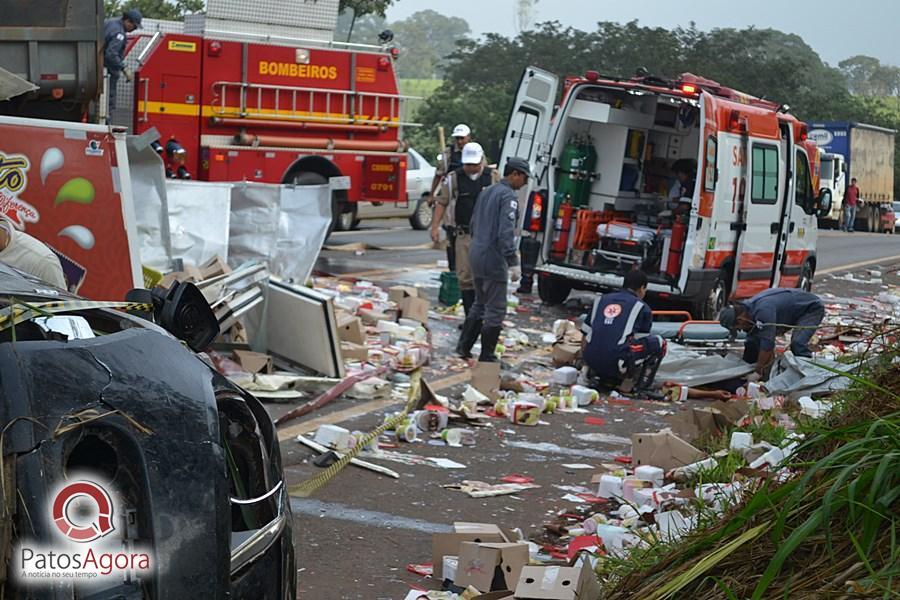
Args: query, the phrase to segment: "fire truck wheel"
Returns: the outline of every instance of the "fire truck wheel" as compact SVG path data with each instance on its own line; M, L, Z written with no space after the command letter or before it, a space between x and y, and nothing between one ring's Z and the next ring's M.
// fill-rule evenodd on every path
M413 229L418 230L426 230L430 228L433 218L433 209L427 197L423 196L418 200L415 211L410 217L410 223Z
M696 319L707 320L717 320L720 311L724 308L728 298L728 288L725 274L721 274L714 282L705 298L700 300L695 303L693 312Z
M807 292L811 291L814 275L811 264L809 262L805 262L802 268L797 287Z
M538 286L539 296L543 303L551 305L555 305L562 304L568 297L571 291L571 284L567 281L563 279L555 277L538 276Z

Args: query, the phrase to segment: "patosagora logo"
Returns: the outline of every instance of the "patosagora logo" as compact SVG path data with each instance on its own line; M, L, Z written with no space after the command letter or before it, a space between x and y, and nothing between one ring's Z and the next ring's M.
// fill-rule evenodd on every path
M74 541L84 543L92 541L111 533L115 528L113 522L113 505L109 495L103 487L91 481L78 481L64 487L56 496L53 504L52 515L57 527L65 536ZM93 519L84 520L85 516L94 517Z

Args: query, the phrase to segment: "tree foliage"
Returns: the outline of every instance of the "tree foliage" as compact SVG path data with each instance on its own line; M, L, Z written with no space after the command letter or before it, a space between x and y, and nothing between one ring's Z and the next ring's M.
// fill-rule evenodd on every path
M394 0L340 0L339 9L341 13L347 12L353 14L358 18L365 15L376 15L384 18L386 9L392 4Z
M553 21L542 23L512 39L489 33L481 41L463 40L448 60L443 84L418 111L417 118L425 126L409 135L415 144L431 154L436 147L436 126L452 127L457 122L466 122L492 158L496 158L521 71L528 65L534 65L562 76L596 70L607 76L630 77L642 66L654 75L674 79L684 72L694 73L750 94L787 104L799 118L810 120L868 119L876 124L886 124L884 115L872 110L848 89L849 70L855 63L842 64L842 70L828 66L801 37L775 30L751 27L743 29L722 28L700 32L692 22L685 27L667 28L642 26L636 21L626 23L600 22L594 31L586 32ZM883 91L887 89L881 70L869 68L860 80Z
M861 55L857 55L841 61L838 65L846 79L847 85L851 92L867 97L897 96L900 91L900 68L890 65L881 64L877 58Z
M142 17L163 20L183 20L185 15L202 11L205 7L205 0L104 0L105 13L107 18L121 15L124 10L135 8L141 11Z

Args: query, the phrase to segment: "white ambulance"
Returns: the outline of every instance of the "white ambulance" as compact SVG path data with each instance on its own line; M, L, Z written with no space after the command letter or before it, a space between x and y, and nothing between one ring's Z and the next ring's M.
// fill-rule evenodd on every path
M807 139L807 126L773 102L752 97L689 73L674 82L646 76L627 80L607 78L589 70L584 76L566 78L560 103L556 107L558 77L531 66L524 72L508 124L499 164L516 155L529 159L532 166L531 194L523 212L523 244L541 244L536 266L540 298L547 303L562 303L573 289L607 290L621 286L624 272L638 267L649 276L649 298L690 303L695 318L713 319L728 298L747 298L769 287L810 287L816 268L817 216L830 211L831 191L818 188L819 157L815 143Z

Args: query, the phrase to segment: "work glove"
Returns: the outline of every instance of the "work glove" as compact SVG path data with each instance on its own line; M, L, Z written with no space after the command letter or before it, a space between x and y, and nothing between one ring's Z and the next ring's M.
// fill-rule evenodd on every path
M123 68L122 73L126 80L130 82L133 78L133 73L130 69L126 68Z
M516 282L521 280L521 275L522 275L520 266L513 266L509 268L509 280L512 282Z
M432 228L430 233L432 242L436 245L440 243L440 233L439 229L435 228Z

